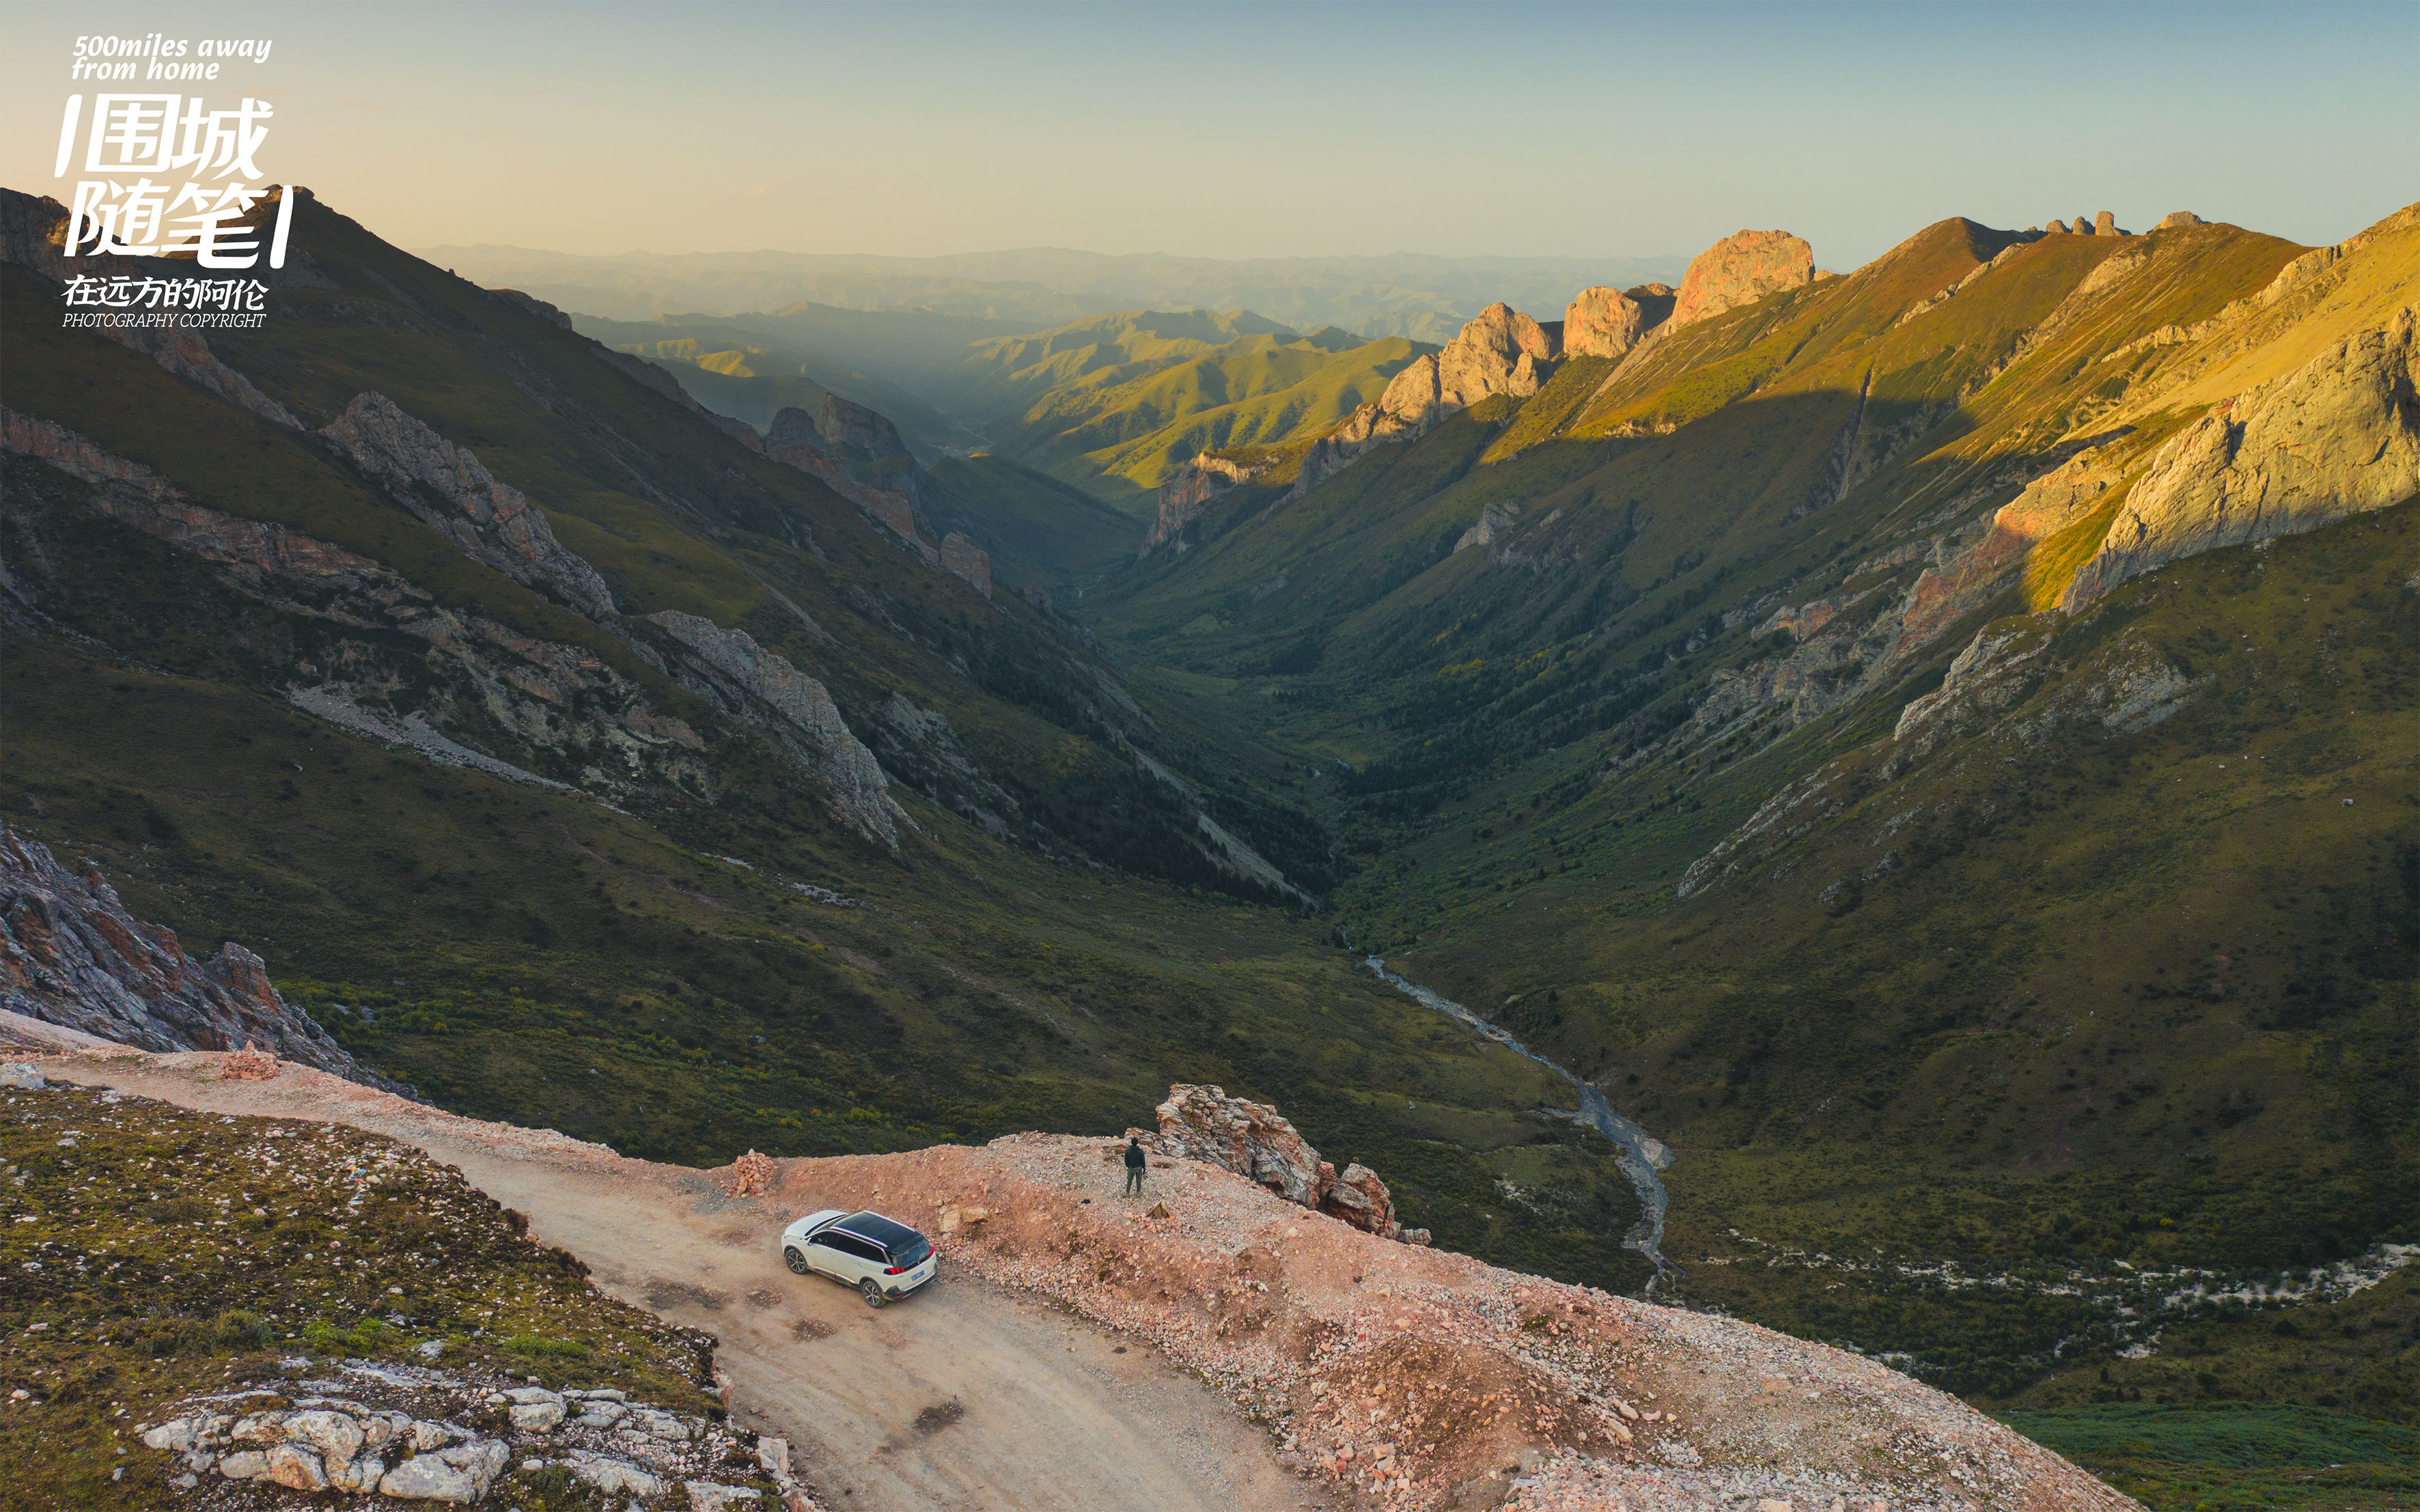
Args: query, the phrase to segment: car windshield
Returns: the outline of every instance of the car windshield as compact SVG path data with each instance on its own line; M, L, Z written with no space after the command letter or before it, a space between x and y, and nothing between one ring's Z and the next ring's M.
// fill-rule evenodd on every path
M904 1267L915 1264L931 1252L931 1246L918 1231L871 1211L854 1214L843 1221L840 1227L876 1244L888 1254L892 1263Z

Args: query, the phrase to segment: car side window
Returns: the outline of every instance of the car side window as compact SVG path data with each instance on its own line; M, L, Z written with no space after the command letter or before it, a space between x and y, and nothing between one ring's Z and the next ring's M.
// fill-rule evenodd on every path
M882 1251L871 1242L851 1235L839 1235L834 1237L838 1245L846 1253L860 1259L876 1263L886 1263Z
M810 1241L811 1246L821 1247L845 1252L848 1243L847 1237L828 1231L816 1235Z

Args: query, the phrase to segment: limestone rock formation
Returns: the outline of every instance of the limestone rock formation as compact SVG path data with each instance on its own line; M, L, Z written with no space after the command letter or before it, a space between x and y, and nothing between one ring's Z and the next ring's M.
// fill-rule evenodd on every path
M1206 1162L1241 1174L1301 1206L1325 1212L1364 1231L1386 1238L1406 1237L1394 1212L1389 1190L1373 1170L1352 1162L1341 1177L1274 1107L1227 1096L1220 1087L1174 1083L1168 1098L1156 1111L1160 1132L1156 1139L1129 1130L1166 1153ZM1426 1242L1425 1230L1414 1230L1415 1242Z
M892 422L869 408L828 393L817 409L814 423L817 430L830 445L848 447L876 461L910 455L909 450Z
M2187 210L2179 210L2167 214L2158 223L2155 229L2164 230L2206 224L2196 213Z
M1569 356L1592 356L1618 359L1627 354L1655 324L1637 300L1606 286L1584 289L1568 306L1563 325L1563 352Z
M212 352L206 339L197 332L157 328L104 328L100 333L149 356L163 368L194 382L240 409L285 426L300 429L302 424L281 404L262 393L248 378L229 367Z
M1525 397L1537 393L1555 356L1555 346L1537 321L1499 301L1480 312L1442 350L1421 357L1397 374L1378 401L1361 406L1340 425L1313 444L1299 465L1297 481L1288 499L1297 499L1379 444L1419 438L1450 415L1497 393Z
M887 779L876 758L848 728L822 683L764 648L743 630L723 628L702 617L668 609L646 617L693 655L673 668L675 679L736 717L765 729L827 789L835 816L861 835L896 849L898 806L889 795Z
M2420 402L2414 396L2414 310L2407 306L2390 325L2350 337L2300 369L2228 401L2164 444L2130 493L2094 557L2079 570L2059 602L2071 611L2092 602L2119 583L2168 562L2216 548L2312 530L2350 515L2392 506L2420 492Z
M1180 552L1186 548L1179 537L1183 528L1201 515L1209 501L1261 473L1275 462L1274 454L1248 459L1224 458L1206 453L1196 456L1157 490L1158 517L1137 555L1147 556L1158 547L1175 542Z
M1499 301L1487 307L1438 352L1422 357L1398 374L1377 402L1379 409L1407 430L1423 432L1447 415L1499 393L1522 398L1538 392L1544 365L1553 360L1551 345L1537 321Z
M2025 486L2016 500L1995 511L1978 537L1962 550L1925 568L1909 593L1893 660L1923 645L2004 590L2034 547L2087 516L2122 479L2121 470L2102 460L2098 448L2086 450Z
M993 595L988 553L976 547L971 538L962 532L952 532L944 537L939 549L939 560L941 567L965 580L987 600Z
M1498 537L1509 532L1520 515L1519 503L1509 501L1487 502L1482 508L1481 519L1463 533L1453 548L1455 553L1468 548L1485 548L1492 546Z
M1666 326L1674 330L1755 301L1776 292L1805 285L1813 280L1812 248L1804 239L1780 230L1744 230L1717 243L1690 262Z
M793 406L778 412L764 440L765 455L812 474L932 560L931 547L920 535L921 473L897 440L897 431L885 417L830 394L815 416ZM872 481L860 476L851 460L863 464L881 462L891 464ZM898 452L867 453L860 442L876 446L899 445Z
M516 489L496 480L469 450L457 447L379 392L364 392L335 420L318 433L386 485L390 492L420 519L453 539L465 555L594 619L604 620L615 613L611 593L594 567L557 540L542 513Z
M2067 234L2070 229L2068 225L2064 221L2055 219L2047 223L2045 229L2049 234Z
M192 1489L203 1473L219 1480L456 1504L482 1503L516 1458L551 1458L582 1484L606 1495L655 1498L680 1483L692 1512L761 1507L816 1512L824 1505L796 1481L784 1439L758 1437L752 1457L745 1439L726 1426L630 1401L622 1387L549 1389L532 1384L491 1390L428 1370L382 1368L354 1361L332 1369L346 1396L297 1396L292 1405L239 1411L223 1396L188 1398L158 1426L135 1425L142 1446L171 1455L187 1473L169 1482ZM302 1381L303 1389L339 1390L337 1381ZM481 1429L463 1427L464 1419L485 1419Z
M71 872L47 847L0 824L0 1008L151 1051L235 1050L256 1044L286 1058L393 1091L398 1085L366 1072L303 1011L285 1003L270 980L260 957L229 941L208 962L197 964L187 955L173 931L133 918L98 867L87 859Z
M1318 1153L1273 1106L1228 1097L1220 1087L1174 1083L1168 1099L1156 1109L1159 1129L1157 1146L1164 1152L1220 1165L1269 1187L1298 1205L1314 1208L1322 1192Z
M706 775L695 758L705 744L681 719L650 709L639 687L586 649L535 639L474 612L454 609L381 563L275 524L241 518L199 504L142 466L102 451L66 427L0 409L0 449L31 455L88 485L94 509L215 566L228 585L280 610L348 628L379 625L419 642L421 648L399 657L380 640L344 640L325 661L296 652L287 666L289 702L315 716L449 764L473 766L518 781L564 785L447 737L442 730L460 717L489 744L501 733L522 743L515 760L539 760L610 792L628 778L695 781ZM38 606L44 575L38 556L18 570L8 592Z

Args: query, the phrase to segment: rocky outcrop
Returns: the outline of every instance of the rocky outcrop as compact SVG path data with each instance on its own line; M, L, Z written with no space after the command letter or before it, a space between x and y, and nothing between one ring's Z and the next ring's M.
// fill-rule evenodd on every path
M814 1512L823 1505L794 1478L784 1439L759 1437L752 1445L726 1426L632 1400L622 1387L550 1389L533 1384L483 1385L435 1372L349 1361L329 1369L339 1380L311 1380L240 1395L190 1397L171 1408L163 1422L134 1428L143 1446L175 1457L169 1485L194 1491L202 1478L454 1504L480 1504L520 1460L551 1459L597 1494L653 1499L680 1488L692 1512L748 1507Z
M1137 556L1145 557L1159 547L1175 541L1180 552L1186 548L1179 536L1185 526L1199 517L1211 500L1256 476L1275 463L1274 453L1243 459L1218 456L1207 453L1195 456L1157 491L1157 517Z
M139 464L113 455L62 426L0 409L0 448L31 455L89 485L93 509L215 565L229 587L328 632L312 644L295 644L276 670L296 706L362 733L412 747L436 760L482 767L519 780L544 780L523 767L549 765L592 791L619 794L630 781L700 784L710 776L697 758L705 742L679 718L650 709L637 685L586 648L537 640L477 613L450 608L380 562L276 524L246 519L198 504ZM441 732L473 726L484 744L503 735L518 743L510 761L459 745ZM39 562L12 580L10 591L30 603L39 598ZM35 509L34 501L11 498L12 509Z
M1812 281L1813 264L1809 243L1786 232L1742 230L1698 255L1688 267L1666 326L1673 331L1762 299L1773 293L1805 285Z
M2164 230L2207 224L2196 213L2186 210L2180 210L2167 213L2156 225L2156 230Z
M1517 521L1520 512L1519 503L1509 501L1489 501L1482 507L1481 517L1459 537L1453 548L1456 553L1467 548L1489 548L1501 536L1506 535Z
M811 474L854 501L861 486L835 450L825 441L810 412L791 406L777 412L763 439L763 455Z
M939 549L939 566L969 583L987 600L992 596L992 584L988 553L974 545L972 539L962 532L953 532L944 536Z
M780 656L762 647L743 630L723 628L702 617L668 609L646 617L691 654L672 668L677 681L717 702L727 713L768 731L826 789L835 817L861 835L896 849L898 806L889 795L887 779L876 759L849 730L824 686Z
M1568 356L1623 357L1669 316L1674 303L1673 292L1666 285L1650 284L1626 292L1597 286L1583 290L1568 306L1562 327L1562 354Z
M1445 347L1414 362L1392 379L1378 403L1380 409L1412 430L1424 432L1446 415L1497 393L1526 398L1541 386L1544 366L1554 359L1551 345L1537 321L1499 301L1489 306L1466 325Z
M1299 465L1297 481L1287 501L1296 500L1378 445L1418 438L1451 414L1497 393L1525 398L1539 390L1556 355L1555 346L1536 320L1498 301L1466 323L1447 347L1419 358L1397 374L1378 401L1360 407L1334 430L1315 441Z
M1329 1214L1364 1231L1385 1238L1407 1237L1394 1213L1389 1190L1373 1170L1352 1162L1341 1177L1274 1107L1227 1096L1219 1087L1174 1083L1166 1101L1156 1109L1159 1129L1156 1138L1130 1130L1164 1153L1212 1164L1243 1175L1301 1206ZM1411 1230L1412 1242L1426 1242L1425 1230Z
M491 300L518 308L542 321L566 331L575 330L570 316L557 306L520 290L510 288L492 288L486 291Z
M1220 1087L1174 1083L1168 1099L1156 1109L1159 1129L1156 1144L1163 1152L1220 1165L1265 1185L1298 1205L1314 1208L1324 1184L1319 1173L1318 1153L1273 1106L1228 1097Z
M162 368L194 382L238 408L285 426L299 429L302 424L281 404L261 393L247 377L231 368L214 355L206 340L198 332L159 328L105 328L97 332L150 356Z
M896 443L897 432L885 418L830 394L816 416L793 406L778 412L763 442L767 456L811 474L934 561L931 546L920 535L921 473L903 450L873 457L855 445L858 440L880 445ZM873 471L872 461L892 464L870 479L861 477L852 460Z
M615 613L611 593L596 569L556 539L543 514L518 490L496 480L470 451L453 444L380 393L358 393L341 415L318 433L386 486L389 492L423 521L452 539L463 553L591 618L604 620Z
M308 1015L283 1001L257 955L231 941L204 964L189 958L172 930L134 919L96 865L87 859L70 872L45 846L0 824L0 1008L151 1051L268 1049L279 1057L393 1091L398 1085L365 1071Z
M874 461L910 456L909 449L894 425L887 417L866 407L827 392L814 416L815 428L829 444L852 449Z
M1923 570L1909 594L1893 658L1912 653L2004 590L2038 545L2100 508L2123 478L2122 470L2095 448L2079 454L2024 487L2016 500L1995 511L1971 544Z
M2414 311L2407 306L2390 325L2350 337L2298 370L2228 401L2166 443L2133 486L2095 555L2077 573L2059 601L2063 609L2080 609L2125 580L2172 561L2226 547L2313 530L2339 518L2397 504L2420 491L2420 402L2414 395Z

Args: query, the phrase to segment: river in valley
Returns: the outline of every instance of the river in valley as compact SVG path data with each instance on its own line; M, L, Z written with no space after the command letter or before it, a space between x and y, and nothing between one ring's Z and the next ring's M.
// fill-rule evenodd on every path
M1658 1173L1673 1164L1673 1151L1636 1122L1614 1110L1599 1088L1559 1064L1532 1051L1506 1030L1461 1005L1388 970L1384 959L1372 955L1363 962L1378 977L1421 1004L1452 1018L1484 1037L1543 1066L1574 1086L1581 1104L1577 1114L1558 1114L1598 1130L1615 1147L1617 1163L1637 1191L1640 1214L1623 1239L1623 1246L1642 1255L1654 1269L1647 1287L1651 1295L1659 1283L1678 1283L1684 1275L1660 1250L1668 1198Z

